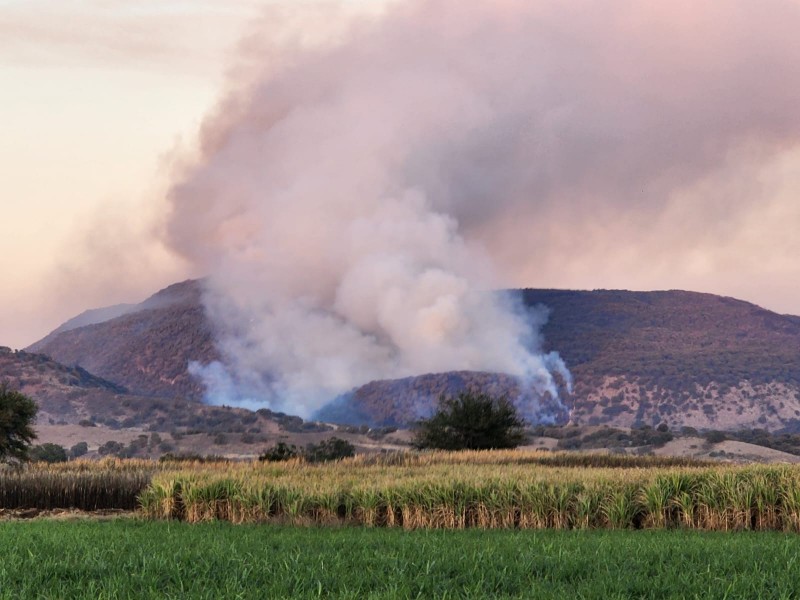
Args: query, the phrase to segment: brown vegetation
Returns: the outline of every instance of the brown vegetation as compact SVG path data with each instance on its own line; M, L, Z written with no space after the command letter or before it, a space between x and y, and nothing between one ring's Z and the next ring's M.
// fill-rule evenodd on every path
M100 323L55 332L31 346L29 350L45 354L66 365L79 365L90 372L120 384L135 394L195 400L201 400L204 391L201 384L187 372L189 361L209 362L217 358L210 324L205 316L201 301L201 282L187 281L166 288L123 315Z
M551 316L543 331L545 350L558 350L575 376L574 394L564 396L570 415L549 399L539 400L558 423L570 418L578 424L637 428L665 423L673 430L688 425L703 430L764 429L789 432L800 431L800 318L783 316L731 298L677 291L661 292L522 290L522 298L528 306L545 305ZM112 427L154 426L159 430L171 430L170 419L176 418L182 427L193 427L179 416L182 409L159 410L158 403L199 399L203 389L185 370L189 360L209 361L216 358L211 329L200 304L200 283L191 281L169 287L123 315L92 325L71 324L33 346L70 365L77 364L114 382L90 381L86 370L62 366L61 379L51 377L42 357L40 365L12 374L41 405L45 417L72 422L64 415L75 413L83 417L110 418ZM475 390L515 398L524 392L513 378L497 373L453 372L366 384L332 403L318 414L320 419L353 424L404 426L431 415L439 395ZM129 413L111 414L100 406L121 404L124 390L108 388L115 385L128 388ZM211 422L220 416L198 419L197 428L222 429ZM300 428L287 417L281 417L283 429ZM151 402L134 399L143 395L154 397Z

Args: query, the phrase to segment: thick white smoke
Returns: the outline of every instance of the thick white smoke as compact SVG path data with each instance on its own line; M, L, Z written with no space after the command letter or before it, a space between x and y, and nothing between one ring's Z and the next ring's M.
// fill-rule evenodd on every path
M305 415L334 395L372 379L456 369L496 370L526 377L541 391L555 391L554 371L565 372L557 357L540 355L537 335L518 306L485 292L498 285L490 258L502 257L504 270L530 271L549 246L585 243L594 228L628 221L636 232L688 197L692 184L707 184L737 156L775 153L800 134L800 49L794 27L800 13L795 2L775 0L767 13L751 2L660 2L485 0L407 0L348 28L338 23L333 36L315 46L306 31L295 40L267 18L261 43L251 39L247 63L219 110L207 121L200 156L181 173L171 191L168 234L171 245L210 276L206 307L218 325L225 366L192 367L208 381L212 401L261 403ZM736 214L735 202L699 204L694 215ZM282 45L271 43L279 29Z
M559 396L552 371L568 380L569 374L557 355L540 356L536 337L544 312L524 312L512 299L486 291L490 279L482 274L483 257L464 243L452 218L433 211L419 192L409 189L396 199L374 191L363 196L359 213L339 214L339 204L319 204L310 220L317 224L312 239L307 239L301 215L260 221L265 249L251 248L260 256L227 255L209 280L205 306L213 321L219 325L219 345L226 364L192 365L192 371L206 381L209 401L252 407L266 406L306 416L339 394L371 380L454 370L487 370L515 374L542 393ZM286 235L285 227L295 231L297 238ZM267 242L285 236L283 243Z

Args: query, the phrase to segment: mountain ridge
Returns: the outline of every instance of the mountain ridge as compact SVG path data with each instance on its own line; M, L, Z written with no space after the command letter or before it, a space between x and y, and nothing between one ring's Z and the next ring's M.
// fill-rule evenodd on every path
M211 323L206 319L202 303L202 281L188 280L164 288L123 314L104 321L62 331L57 330L30 346L25 350L45 354L66 365L78 365L97 375L118 382L138 395L173 397L195 401L202 400L204 391L201 383L188 373L187 366L190 361L210 362L219 358L214 347Z
M666 424L671 427L687 425L704 429L758 427L782 431L800 430L800 317L778 314L737 298L679 290L652 291L527 289L511 290L527 308L546 306L551 317L541 330L545 352L557 350L566 361L575 381L574 393L563 396L572 421L579 424L625 426ZM202 307L202 281L188 280L161 290L125 314L109 320L52 334L29 347L68 365L77 365L139 394L199 401L203 396L202 385L186 372L190 359L205 364L220 358L214 346L213 328ZM435 406L437 395L479 386L514 395L513 385L504 374L452 373L419 375L404 381L369 382L338 398L316 416L335 416L342 421L357 422L385 425L407 425ZM541 405L555 400L539 399ZM561 413L555 421L565 421Z

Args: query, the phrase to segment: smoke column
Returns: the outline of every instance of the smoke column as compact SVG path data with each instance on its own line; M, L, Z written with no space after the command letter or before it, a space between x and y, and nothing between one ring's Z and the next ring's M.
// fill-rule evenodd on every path
M799 134L800 53L793 23L799 22L796 3L775 1L768 12L745 0L727 3L721 25L718 4L709 2L643 3L563 1L411 0L390 5L379 15L344 23L320 8L314 23L337 22L331 36L287 33L279 14L270 13L247 45L246 59L234 73L229 94L204 126L200 153L181 168L170 191L167 236L171 246L209 276L205 301L218 333L223 363L191 366L207 382L210 402L272 407L305 416L339 393L371 380L458 369L507 372L525 379L542 393L556 394L556 373L568 380L566 369L556 355L542 356L538 330L545 316L523 312L512 300L486 292L501 285L493 259L502 258L504 271L530 268L559 233L546 224L572 222L577 229L632 210L642 223L657 219L679 193L727 168L737 152L770 155Z

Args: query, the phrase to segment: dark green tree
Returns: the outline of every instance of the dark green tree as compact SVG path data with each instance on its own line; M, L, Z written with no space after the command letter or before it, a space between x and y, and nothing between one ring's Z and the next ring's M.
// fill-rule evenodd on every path
M29 450L29 457L31 461L51 463L65 462L69 459L65 448L57 444L51 443L46 443L41 445L36 445Z
M258 458L259 461L277 462L284 461L295 458L299 455L298 449L294 444L290 445L285 442L281 441L274 446L265 450Z
M419 422L414 433L413 446L419 449L472 450L515 448L525 440L524 421L518 417L515 407L506 397L495 398L485 393L461 392L455 397L440 396L438 410L431 418Z
M0 386L0 462L26 461L31 443L37 436L32 428L38 409L35 402L20 392L12 389L4 381Z
M71 458L77 458L84 455L88 453L88 446L87 442L83 441L73 445L70 449L69 454Z
M309 462L314 463L333 461L354 456L355 452L354 446L349 442L343 439L336 437L332 437L315 444L311 443L307 445L304 454L305 459Z

